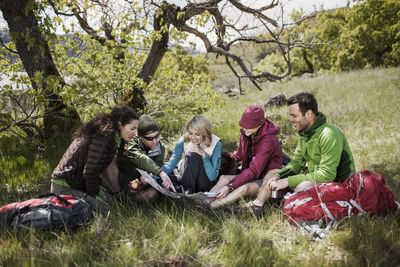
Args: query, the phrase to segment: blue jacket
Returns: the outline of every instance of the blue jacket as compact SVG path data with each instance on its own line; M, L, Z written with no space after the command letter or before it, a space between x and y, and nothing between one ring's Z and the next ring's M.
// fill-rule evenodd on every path
M221 160L222 146L222 142L218 141L213 151L212 155L206 155L206 157L202 157L203 162L205 170L207 176L210 181L214 181L218 176L220 168ZM172 155L170 159L166 164L162 166L162 169L168 174L174 170L182 156L184 152L184 146L183 137L181 137L176 144Z

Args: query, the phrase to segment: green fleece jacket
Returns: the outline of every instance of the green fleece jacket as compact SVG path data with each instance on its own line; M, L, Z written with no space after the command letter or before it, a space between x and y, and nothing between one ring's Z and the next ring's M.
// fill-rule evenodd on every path
M123 154L117 157L118 167L123 171L131 175L136 178L140 177L140 175L135 168L139 168L155 175L157 175L162 171L161 167L163 164L165 149L164 145L160 142L159 152L157 153L151 153L151 151L147 151L141 143L138 137L133 137L129 143L125 145L125 150ZM153 156L151 156L152 154L157 154Z
M319 183L334 181L337 182L342 182L351 174L355 172L355 168L354 159L346 138L342 131L338 127L326 122L326 116L319 111L316 121L308 130L299 132L299 137L298 144L291 162L278 172L282 179L288 176L288 182L290 187L294 187L304 181L315 181ZM307 166L308 170L308 174L301 174L302 169Z

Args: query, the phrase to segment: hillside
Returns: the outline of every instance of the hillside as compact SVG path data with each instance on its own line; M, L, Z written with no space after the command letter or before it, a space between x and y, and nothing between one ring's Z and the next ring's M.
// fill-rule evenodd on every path
M5 266L85 266L89 264L97 266L264 266L396 266L400 264L400 229L399 212L378 218L354 217L344 222L325 239L319 242L310 241L309 236L289 223L282 213L282 206L267 206L260 218L252 215L235 215L224 209L211 212L201 212L190 202L162 197L155 203L115 206L110 214L97 214L87 227L75 232L65 231L17 231L9 229L0 233L0 265ZM215 107L205 114L213 123L213 132L222 138L225 150L234 150L239 136L238 120L247 105L262 104L268 97L282 92L287 97L301 91L309 91L314 93L319 103L320 111L326 115L329 122L339 126L346 135L355 158L357 170L375 170L383 175L389 188L393 191L396 199L400 201L400 123L397 118L400 113L400 68L385 69L367 69L343 73L321 75L315 78L302 79L294 78L290 81L265 84L262 92L254 88L246 88L246 95L233 99L223 95L224 104ZM57 156L57 145L51 146L43 153L29 157L28 146L9 147L3 142L1 147L0 174L3 182L0 187L0 205L43 192L47 189L36 186L48 180ZM265 109L266 116L281 126L280 140L286 153L292 156L297 140L297 134L288 120L287 107Z

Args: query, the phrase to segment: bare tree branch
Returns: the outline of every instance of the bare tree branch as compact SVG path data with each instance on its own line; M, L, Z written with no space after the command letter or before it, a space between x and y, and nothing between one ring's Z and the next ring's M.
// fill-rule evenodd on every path
M55 13L55 14L65 16L75 16L75 14L71 13L69 13L61 12L56 6L54 2L55 1L49 0L47 0L47 1L53 9Z
M239 2L235 0L229 0L229 2L233 4L235 7L244 12L248 13L253 14L257 17L266 21L276 27L278 27L278 23L274 20L268 17L261 12L273 8L278 5L279 1L277 1L273 0L270 5L265 6L258 9L254 9L243 5Z
M93 29L89 24L87 20L87 15L86 10L82 11L80 11L80 9L78 5L75 5L72 9L72 11L74 15L78 21L81 28L93 38L98 41L103 45L105 44L106 40L105 38L99 36L96 30ZM83 16L80 15L83 14Z
M236 62L236 63L243 73L242 76L236 71L230 61L226 59L227 64L239 81L239 86L241 83L239 78L246 77L261 91L258 81L264 80L273 81L279 80L290 74L291 68L288 54L292 44L280 41L278 36L268 27L268 23L277 28L278 23L274 20L266 16L262 12L277 6L279 2L274 0L269 4L257 9L244 5L235 0L226 0L242 12L253 15L255 19L258 19L272 38L268 40L262 40L258 39L253 36L244 35L241 33L250 28L246 25L240 28L224 19L218 8L218 4L223 1L213 0L215 1L207 1L199 3L189 3L183 8L179 8L171 4L167 4L169 8L168 12L170 21L178 30L190 33L196 36L202 40L206 48L207 52L224 56ZM282 75L278 75L267 72L254 74L246 65L241 57L231 51L231 46L236 43L243 42L253 42L258 44L265 43L272 43L278 46L279 50L288 66L286 72ZM207 10L214 18L216 37L215 46L205 33L187 24L190 19L195 16L201 14ZM226 42L225 35L227 26L233 29L238 33L238 37L228 43ZM171 16L182 12L184 15L178 18Z
M22 128L34 128L37 132L39 136L39 138L43 138L44 136L44 134L41 128L37 125L33 123L26 123L22 122L18 122L14 124L16 125L14 126L18 126Z
M241 78L240 76L233 67L228 57L225 57L225 59L226 63L231 70L234 74L237 77L239 86L240 94L243 95L243 91L241 85Z
M12 53L17 54L18 54L18 52L9 48L3 41L3 40L0 36L0 41L1 43L6 49Z
M283 7L278 0L273 0L262 2L261 6L256 7L246 4L239 0L211 0L197 1L187 0L186 5L179 6L164 0L142 0L142 8L140 12L131 11L131 22L119 30L129 33L139 19L146 18L149 23L140 29L148 32L152 21L152 30L161 34L163 41L154 40L146 60L138 76L144 81L149 84L165 51L168 41L170 24L174 26L177 30L194 35L202 41L207 53L213 53L219 56L224 56L226 63L238 80L240 89L242 94L241 78L247 78L261 91L260 83L264 81L275 81L283 79L291 73L290 50L294 47L309 47L315 44L305 42L301 40L283 41L281 35L288 33L284 29L291 24L284 24L282 15L282 21L269 17L266 12L280 7L282 13ZM106 40L115 40L114 31L121 25L115 19L116 13L113 8L114 1L104 0L93 0L88 1L100 10L100 29L94 29L90 24L88 12L78 0L68 5L83 30L93 38L104 44ZM285 73L280 75L267 72L256 73L252 66L246 58L245 51L240 56L233 47L242 43L267 44L274 45L274 50L280 53L287 66ZM211 19L204 25L198 26L194 21L206 12L211 15ZM311 18L316 15L313 13L293 23L299 23L305 19ZM123 2L132 6L138 2L130 0L123 0ZM260 33L267 33L269 38L262 38ZM227 12L228 8L235 11L237 15ZM139 98L143 96L139 89ZM117 40L124 42L123 38ZM246 24L246 19L251 22ZM51 2L55 0L47 0Z

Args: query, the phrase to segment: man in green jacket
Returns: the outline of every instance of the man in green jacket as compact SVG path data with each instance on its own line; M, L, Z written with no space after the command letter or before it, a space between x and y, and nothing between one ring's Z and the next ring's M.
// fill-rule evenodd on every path
M159 140L160 130L155 120L147 115L142 115L139 120L138 131L138 136L135 136L126 146L126 148L123 154L118 156L117 160L120 171L128 180L139 178L141 174L135 169L138 168L148 172L161 178L163 187L175 191L175 189L169 177L161 168L164 159L165 149L164 145ZM154 188L150 187L136 193L135 195L137 200L147 200L155 198L158 194Z
M256 200L237 207L237 211L249 210L257 213L262 211L262 207L271 196L272 192L290 187L295 191L299 191L309 187L317 183L321 183L333 181L338 182L343 182L350 174L355 172L355 166L353 156L345 136L339 128L327 122L325 115L318 111L318 105L316 99L312 94L303 92L295 95L288 99L290 121L299 134L298 144L291 162L275 174L270 177L265 177L262 185L257 196ZM307 173L300 172L307 167Z

